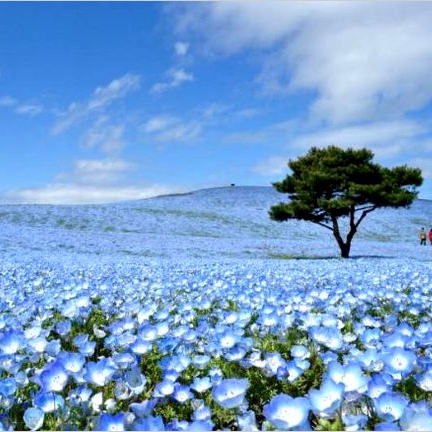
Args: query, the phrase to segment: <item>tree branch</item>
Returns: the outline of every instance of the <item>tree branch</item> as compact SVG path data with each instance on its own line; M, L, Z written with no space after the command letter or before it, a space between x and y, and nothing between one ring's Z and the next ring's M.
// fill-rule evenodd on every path
M355 225L356 228L358 228L358 227L362 221L366 216L367 214L376 209L376 206L373 206L373 207L367 210L364 210L362 214Z
M356 208L355 211L355 212L363 210L371 209L375 209L376 207L377 206L369 205L368 206Z
M332 231L333 231L333 227L330 226L320 222L314 221L312 221L312 222L328 229Z

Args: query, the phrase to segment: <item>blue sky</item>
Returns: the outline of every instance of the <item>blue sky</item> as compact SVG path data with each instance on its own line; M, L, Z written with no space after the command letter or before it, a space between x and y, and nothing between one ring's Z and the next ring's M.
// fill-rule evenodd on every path
M403 163L422 168L425 179L419 197L432 199L432 26L432 3L301 2L277 2L155 3L0 3L0 202L64 203L111 202L226 184L267 185L287 174L286 161L305 153L312 146L368 147L374 151L378 162L391 167Z

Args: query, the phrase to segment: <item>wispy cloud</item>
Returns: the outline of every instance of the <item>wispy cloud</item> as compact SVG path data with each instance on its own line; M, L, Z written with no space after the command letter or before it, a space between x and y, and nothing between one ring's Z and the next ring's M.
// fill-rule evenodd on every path
M74 172L69 176L75 180L76 182L88 184L98 184L102 183L104 184L117 182L128 172L129 172L135 168L135 164L121 159L106 158L104 159L87 159L74 161Z
M195 80L193 74L187 72L182 68L170 68L166 73L166 81L157 83L152 86L150 91L153 93L161 93L169 89L177 87L181 85L182 83Z
M197 138L202 128L202 123L199 119L192 121L185 121L172 115L159 115L151 118L142 125L142 131L150 134L153 140L162 143L167 143L177 141L183 141L190 142Z
M10 96L2 96L4 97L0 97L0 106L3 107L12 107L17 105L18 103L17 99L14 98Z
M179 41L174 44L174 48L176 55L180 56L184 56L187 54L189 47L189 43Z
M103 153L110 156L119 154L126 144L123 136L125 131L125 123L112 123L107 115L100 115L86 132L83 139L83 146L86 148L95 148L97 147L101 149Z
M19 100L8 95L0 97L0 107L11 108L16 113L22 115L34 116L43 112L44 108L40 103L34 102L27 102L21 103Z
M287 166L288 158L281 156L272 156L260 162L253 167L252 171L262 176L269 177L280 175L287 171Z
M106 86L97 87L92 94L86 101L80 102L75 102L71 103L66 111L60 114L56 122L51 130L51 134L55 135L60 133L87 118L92 114L102 112L116 100L124 97L130 93L139 89L141 79L139 75L128 73L119 78L112 81Z

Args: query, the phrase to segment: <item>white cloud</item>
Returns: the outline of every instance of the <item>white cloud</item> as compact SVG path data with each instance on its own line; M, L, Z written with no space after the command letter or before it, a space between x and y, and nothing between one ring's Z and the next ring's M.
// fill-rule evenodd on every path
M165 129L173 124L177 123L178 119L177 118L170 115L163 115L159 116L153 117L146 122L143 126L143 130L146 132L157 132Z
M195 80L193 74L187 72L182 68L172 68L167 71L166 75L167 81L157 83L152 86L150 91L153 93L161 93L169 89L177 87L181 85L182 83Z
M67 110L59 115L60 116L50 132L54 135L60 133L86 118L91 114L101 112L116 100L124 97L133 91L137 90L140 85L140 76L128 73L121 77L110 82L107 86L101 87L97 87L88 100L79 103L75 102L71 103Z
M429 159L432 152L432 145L431 140L426 138L429 128L416 122L401 119L397 121L377 122L366 123L361 125L329 128L311 132L297 132L293 138L285 142L286 156L271 156L252 167L252 171L264 176L273 176L283 174L286 170L286 164L289 158L295 158L306 153L311 147L325 147L331 145L335 145L342 148L367 148L373 151L379 163L399 164L404 163L412 164L408 161L410 153L423 156L412 159L414 166L420 161ZM426 163L422 163L420 167L424 167Z
M135 168L135 165L127 161L120 159L114 159L109 158L105 159L88 159L75 161L74 166L74 170L71 176L76 181L87 184L102 183L112 183L118 181L122 176L124 174Z
M110 186L84 185L73 183L55 183L39 188L27 188L9 191L2 197L2 201L7 203L58 204L73 204L104 203L133 200L142 199L164 194L185 191L180 188L156 184L141 187L139 186Z
M189 48L189 44L187 43L178 41L178 42L175 43L174 47L176 55L181 56L185 56L187 53Z
M424 107L432 98L432 28L432 7L429 3L411 2L380 3L344 2L215 2L187 7L182 5L177 16L177 28L183 36L194 32L204 43L204 49L209 52L228 55L246 50L260 50L263 68L260 80L268 91L292 92L307 89L315 96L310 110L314 118L326 120L334 124L386 118Z
M0 97L0 107L13 108L14 112L18 114L23 115L34 116L43 112L45 108L41 104L34 102L29 102L21 103L19 100L8 95Z
M33 116L39 114L43 111L43 107L40 105L36 103L23 103L25 104L18 105L15 110L15 112L19 114Z
M15 106L18 102L15 98L13 98L10 96L4 96L0 98L0 106L3 107L11 107Z
M156 142L165 143L176 141L185 141L189 142L195 140L200 134L202 127L202 123L200 120L186 121L170 115L160 115L149 119L141 128L144 132L148 133Z
M272 156L255 165L252 169L252 171L262 176L269 177L283 174L288 171L287 164L289 158L281 156Z
M330 145L335 145L345 148L349 147L356 148L360 148L367 147L374 151L376 157L387 158L393 157L413 146L415 142L422 143L421 135L429 131L427 128L414 121L404 120L394 120L396 121L378 122L374 122L353 126L337 127L299 135L289 142L289 148L299 150L306 150L313 146L322 147Z
M83 140L83 146L86 148L92 148L99 147L106 155L117 155L126 144L123 137L125 130L125 124L122 123L118 124L111 124L109 117L105 115L100 115L95 121L91 127L87 131Z

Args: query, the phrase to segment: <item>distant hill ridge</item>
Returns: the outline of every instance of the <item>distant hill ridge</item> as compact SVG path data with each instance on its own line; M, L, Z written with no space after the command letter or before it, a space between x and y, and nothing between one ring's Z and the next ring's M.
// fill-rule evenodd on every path
M44 254L98 256L118 256L140 258L172 257L179 258L270 258L280 256L338 256L338 250L330 231L306 221L290 221L282 223L271 221L268 214L271 205L287 199L286 195L279 193L270 186L229 186L203 189L185 193L164 195L140 200L110 204L90 205L49 205L0 205L0 253L8 255ZM419 228L423 226L429 229L432 225L432 202L428 200L416 200L410 209L379 209L369 215L362 224L353 242L353 254L363 255L367 254L391 256L402 254L406 256L432 258L432 247L419 249L417 238Z

